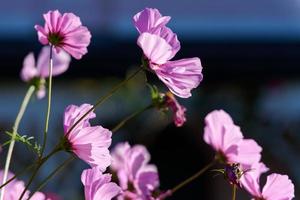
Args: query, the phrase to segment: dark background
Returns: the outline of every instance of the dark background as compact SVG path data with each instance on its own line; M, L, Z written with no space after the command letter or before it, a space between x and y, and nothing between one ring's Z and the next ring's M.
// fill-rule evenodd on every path
M133 120L113 136L113 143L129 140L131 144L143 144L147 146L152 155L151 163L157 164L159 170L162 189L169 189L197 171L213 158L213 150L203 142L203 122L205 115L215 109L225 109L241 127L246 138L254 138L263 148L263 160L272 172L288 174L294 183L296 191L296 200L300 192L297 186L300 182L299 164L300 132L300 22L300 3L294 0L250 1L227 0L222 2L210 0L195 1L191 0L181 1L150 1L145 0L115 1L96 0L84 1L36 1L32 0L22 1L13 0L0 2L0 58L1 62L0 85L0 117L1 143L7 140L3 130L10 130L27 86L18 78L24 56L31 51L38 53L41 47L37 39L33 25L44 23L41 15L51 9L72 12L80 16L82 21L92 32L92 42L89 48L89 53L80 60L73 60L68 71L54 80L53 110L51 118L49 150L62 133L62 119L64 108L70 104L92 103L140 64L141 51L136 44L137 33L132 23L132 16L145 7L156 7L165 15L173 16L170 25L181 41L181 49L174 59L198 56L202 60L204 80L189 99L178 99L187 109L187 123L181 128L177 128L173 125L171 115L164 115L155 110L148 111ZM100 124L110 129L127 115L149 104L150 100L149 92L144 85L144 77L141 75L128 84L111 99L97 110L97 118L92 124ZM171 199L230 199L230 186L219 176L215 177L213 172L208 172L201 178L179 191ZM80 161L75 161L56 178L52 180L44 190L58 193L66 199L82 199L83 192L80 181L80 172L88 166ZM20 133L32 134L39 140L44 124L44 113L46 109L46 100L33 99L28 108L20 127ZM17 144L12 166L12 171L17 171L34 159L33 153L27 152L24 146ZM65 157L63 153L49 161L49 165L43 168L37 180L41 180ZM4 168L4 158L8 149L4 148L1 158L0 168ZM238 199L250 199L244 192L238 192ZM162 90L166 89L162 84L151 78ZM265 183L264 177L260 182ZM27 176L21 178L26 180Z

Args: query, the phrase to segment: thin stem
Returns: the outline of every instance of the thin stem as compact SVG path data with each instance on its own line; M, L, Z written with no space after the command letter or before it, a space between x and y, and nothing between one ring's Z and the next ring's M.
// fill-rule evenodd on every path
M7 155L5 165L2 183L3 185L7 180L8 173L10 165L12 155L15 143L15 138L17 134L19 125L22 118L29 102L31 97L35 90L35 86L33 85L31 85L26 93L26 94L21 105L20 109L18 113L15 121L13 127L13 131L12 136ZM5 187L3 187L3 189L1 191L0 200L3 200L5 191Z
M0 186L0 189L8 184L12 181L19 176L20 176L26 172L27 171L34 167L37 163L33 163L35 164L32 164L27 167L21 171L17 172L13 177L8 180Z
M114 87L104 96L98 99L94 105L80 118L74 124L69 130L66 134L66 138L74 128L90 113L99 106L103 103L109 98L124 85L133 78L141 71L144 69L141 67L132 74L124 80Z
M232 193L232 200L236 200L236 192L237 188L235 184L233 184Z
M53 177L65 167L72 161L76 158L73 155L70 157L61 164L51 173L40 183L36 189L32 192L31 193L28 199L26 200L30 200L34 194L36 192L41 190L52 177Z
M49 121L51 108L52 88L52 78L53 64L53 60L52 56L53 52L53 47L54 46L50 45L49 60L49 71L48 84L49 82L48 89L48 98L47 109L45 125L44 133L43 142L41 150L41 153L40 157L42 157L46 146L47 136L49 124Z
M211 167L215 164L215 160L211 162L204 167L196 173L187 179L180 183L172 189L171 190L172 194L173 194L180 189L188 184L193 181L205 172Z
M20 194L19 200L23 200L22 199L29 187L33 181L42 165L51 157L58 152L61 151L61 147L59 146L58 145L55 149L46 156L43 158L37 160L37 165L32 174L21 195Z
M117 131L123 126L130 120L142 113L147 110L153 107L153 104L152 104L148 105L148 106L141 109L133 113L126 117L113 128L112 131L114 134Z

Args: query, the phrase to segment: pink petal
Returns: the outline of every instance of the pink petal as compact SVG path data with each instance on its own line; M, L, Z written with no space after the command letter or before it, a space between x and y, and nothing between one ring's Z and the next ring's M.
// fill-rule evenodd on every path
M68 69L71 58L66 52L62 51L61 50L58 54L54 49L52 53L53 59L53 70L52 72L54 77L63 73ZM44 46L46 47L43 47L39 55L37 62L37 68L39 72L41 77L45 78L49 76L49 61L50 47L48 46Z
M242 139L238 144L237 154L233 155L230 157L230 161L242 164L244 167L249 168L253 163L257 163L260 161L261 157L261 153L262 149L254 140L250 139Z
M47 11L49 12L43 15L46 23L49 30L49 32L54 33L60 32L59 31L59 29L57 29L57 23L60 17L61 17L61 13L57 10L53 10L55 11Z
M133 19L135 26L139 32L139 33L148 32L155 28L159 28L167 24L171 18L172 17L166 16L162 16L158 10L157 9L149 8L145 8L145 9L138 13L133 17Z
M203 77L202 72L202 68L201 63L199 58L186 58L188 59L183 59L175 61L170 61L156 68L151 67L156 73L160 80L163 81L173 94L183 98L187 98L191 96L191 90L197 87L201 82Z
M68 132L69 128L70 128L86 113L92 108L92 105L88 104L82 104L81 106L71 105L70 105L65 109L64 118L64 130L65 134ZM91 112L75 127L79 129L90 126L89 120L95 118L96 116L94 112Z
M29 199L34 200L46 200L46 198L45 194L44 194L40 192L35 192L34 195Z
M144 167L143 167L139 172L135 181L135 185L138 192L144 196L151 196L152 191L159 187L159 178L157 168L153 165L149 165Z
M44 29L40 26L36 25L35 27L38 33L39 39L42 44L49 44L48 37L51 42L53 42L56 48L62 48L76 59L80 59L83 55L87 53L87 47L90 43L91 35L88 29L81 24L80 18L72 13L64 13L62 16L59 11L55 10L56 11L50 11L44 15L45 22ZM55 43L50 39L54 35L61 39Z
M34 55L33 53L30 53L24 58L23 65L20 75L22 80L26 82L30 81L32 79L38 75L38 72L35 66L35 62Z
M164 39L172 48L172 53L171 57L173 58L180 49L181 46L176 34L174 33L173 32L170 28L166 27L160 27L162 28L154 29L148 33L150 33L156 35Z
M48 34L43 27L39 26L40 25L35 25L35 27L34 27L37 31L39 41L44 45L48 45L49 43L48 38Z
M88 200L110 200L117 196L121 191L120 187L116 185L117 184L111 182L111 175L109 174L102 174L99 168L95 167L94 168L88 169L83 171L81 177L82 182L85 188L85 199Z
M38 99L42 99L43 98L46 96L46 89L44 85L41 85L39 89L37 90L36 95Z
M287 175L282 175L274 173L267 177L267 181L262 191L262 195L264 199L269 200L290 200L294 198L294 186L293 184Z
M243 174L240 180L243 188L244 188L254 197L261 197L260 182L260 178L261 174L267 172L269 169L262 163L256 163L250 167L248 171Z
M179 104L179 103L171 92L167 92L166 94L167 102L167 106L174 112L173 116L173 120L175 124L177 127L181 127L186 121L185 112L186 112L186 108L183 106Z
M137 43L142 49L144 53L145 56L149 59L151 63L160 65L165 63L173 57L173 48L162 38L156 35L148 33L142 33L139 37Z
M221 152L226 156L228 156L228 154L237 154L237 143L242 140L243 136L241 132L239 127L235 125L234 124L231 117L225 111L221 110L217 110L210 112L205 118L205 122L204 135L203 137L205 142L213 147L217 152Z
M103 171L111 164L111 159L108 148L111 143L111 132L107 129L102 128L104 127L98 126L92 127L86 127L81 129L77 131L73 131L69 134L68 138L74 152L77 156L89 164L93 167L97 166L97 167Z

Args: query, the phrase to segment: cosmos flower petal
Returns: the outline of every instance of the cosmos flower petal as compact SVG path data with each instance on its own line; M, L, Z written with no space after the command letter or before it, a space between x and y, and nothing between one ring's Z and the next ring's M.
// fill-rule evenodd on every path
M242 187L246 190L254 197L261 197L260 182L260 177L261 175L269 170L263 163L256 163L252 165L250 169L245 172L242 176L240 180Z
M69 129L93 107L89 104L83 104L80 106L71 105L66 108L64 118L64 128L65 136L68 142L68 148L76 154L79 158L83 160L87 163L92 167L98 167L103 173L111 163L111 158L110 153L108 149L111 144L111 138L112 134L110 130L106 129L101 126L91 126L89 122L90 119L95 117L95 113L91 112L73 129Z
M152 68L156 73L160 80L164 82L171 92L177 96L184 98L187 98L191 96L191 90L197 87L201 82L203 77L202 72L202 68L201 63L199 58L189 58L173 61L169 61L161 66L156 68Z
M83 55L87 54L87 47L90 43L91 38L91 34L87 28L81 24L80 18L72 13L66 13L62 14L57 10L53 11L50 11L44 15L45 23L44 27L38 25L34 26L37 31L39 40L43 45L49 44L49 43L55 47L55 49L59 51L60 48L64 50L71 55L76 59L81 59Z
M38 71L35 66L35 62L34 55L33 53L30 53L24 58L23 65L20 75L22 80L26 82L30 81L32 79L37 76L38 76Z
M52 52L53 64L52 75L55 76L59 75L63 73L68 69L71 58L66 52L62 51L61 51L58 53L55 51ZM38 57L37 62L37 69L39 72L39 76L43 78L45 78L49 76L49 61L50 47L48 46L44 46L46 47L43 47Z
M120 200L128 198L132 199L137 199L144 200L148 199L152 196L152 192L159 186L159 179L157 170L156 166L147 163L150 161L150 154L144 146L140 145L135 145L131 147L127 142L117 145L112 152L113 163L111 167L113 171L117 174L120 185L124 191L118 199ZM126 189L131 188L130 190ZM133 186L133 190L131 187Z
M145 9L138 13L133 17L134 24L139 33L148 32L154 29L156 29L160 28L164 26L168 23L171 18L172 17L166 16L162 16L158 9L152 8L145 8Z
M292 182L287 175L283 175L274 173L267 177L267 181L264 187L263 186L262 194L263 198L267 200L290 200L294 198L294 186Z
M165 63L173 57L173 50L172 46L167 43L164 39L156 35L152 34L145 32L147 33L142 33L139 37L137 43L142 49L144 53L144 54L149 60L152 63L160 65Z
M252 139L242 139L238 144L237 154L231 156L230 161L239 163L243 164L243 168L250 168L253 163L257 163L260 161L261 157L261 155L262 147L258 145L256 141Z
M65 109L64 120L64 132L67 133L72 126L87 112L93 107L92 105L88 104L83 104L79 107L75 105L70 105ZM96 116L94 112L90 112L76 127L78 128L82 128L90 126L89 120L95 118Z
M84 170L82 173L81 178L82 182L84 186L85 196L85 200L110 200L117 196L117 195L121 193L121 191L120 187L116 184L111 182L111 175L109 174L102 174L102 173L97 166L93 168Z
M204 131L204 135L203 137L205 142L213 147L216 151L220 151L224 153L230 148L232 149L231 146L236 146L237 149L237 145L236 143L240 141L243 137L243 136L239 128L240 127L235 126L232 119L228 113L227 113L223 110L216 110L211 112L205 117L205 123L206 125Z

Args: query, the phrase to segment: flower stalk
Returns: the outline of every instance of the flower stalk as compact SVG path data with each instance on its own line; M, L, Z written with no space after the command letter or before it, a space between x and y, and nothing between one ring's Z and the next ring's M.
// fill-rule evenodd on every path
M66 138L74 128L90 113L93 111L108 99L123 86L129 81L135 77L139 72L143 70L142 66L141 68L140 66L136 71L124 80L114 87L104 96L98 99L94 105L81 117L73 124L66 134Z
M127 122L134 118L145 111L152 108L155 105L151 104L131 114L126 117L121 121L113 128L110 130L114 133L124 126Z
M46 185L48 181L52 178L64 168L71 162L75 159L74 155L71 156L61 164L45 178L37 187L34 191L32 191L28 199L29 200L30 200L35 193L36 192L40 190Z
M232 200L236 200L236 193L237 187L234 183L232 189Z
M196 173L182 182L177 185L171 189L171 193L173 194L177 191L193 181L203 174L205 172L215 164L217 162L214 160L205 166L200 170Z
M6 183L9 169L12 155L15 143L15 138L17 134L19 125L22 118L24 114L28 104L35 90L35 86L33 85L31 85L27 91L21 105L20 109L18 113L15 121L13 126L13 130L11 140L8 151L5 164L4 173L2 183L2 185ZM3 200L5 191L5 184L0 192L1 193L0 197L0 200Z
M49 83L48 90L48 96L47 109L45 125L43 141L40 158L42 158L46 145L48 129L49 127L49 121L51 109L52 91L52 82L53 64L53 47L54 46L50 45L49 60L49 70L48 85Z

